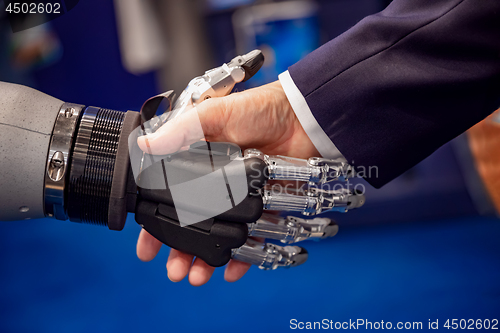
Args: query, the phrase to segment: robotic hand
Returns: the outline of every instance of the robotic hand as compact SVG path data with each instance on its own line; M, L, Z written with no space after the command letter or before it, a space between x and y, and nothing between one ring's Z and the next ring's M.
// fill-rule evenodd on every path
M318 240L335 236L338 231L338 225L327 218L323 218L305 219L293 216L281 217L274 215L264 213L261 218L254 223L248 223L249 236L252 236L277 240L285 244L290 244L309 239ZM270 243L266 244L250 239L242 247L232 250L232 258L238 260L256 265L260 268L266 270L281 267L288 267L300 265L307 260L307 253L305 249L297 246L281 246Z
M256 149L248 149L242 154L238 146L224 143L205 143L197 142L187 150L179 153L162 156L148 163L149 154L143 154L139 164L132 167L143 200L161 204L148 207L150 214L142 212L143 204L137 206L142 213L136 218L143 228L162 242L182 251L195 255L213 266L221 266L231 258L256 265L263 269L272 269L299 265L307 259L307 252L299 246L280 246L270 243L263 243L247 238L252 236L277 240L290 244L310 238L319 239L334 236L339 228L328 218L318 218L311 220L290 216L281 218L265 213L260 217L262 210L283 211L293 211L306 216L311 216L327 211L346 212L350 209L360 207L364 202L364 196L341 186L334 186L332 190L323 187L337 181L344 181L355 175L354 169L344 161L312 157L307 160L281 156L269 156ZM236 83L249 78L257 72L264 60L261 51L255 50L220 67L206 72L204 76L193 79L174 104L172 110L154 118L161 100L171 97L172 91L153 97L145 103L142 109L142 128L128 141L132 157L134 144L138 136L157 132L162 125L212 97L221 97L230 93ZM211 183L203 196L195 195L205 187L199 182L189 195L182 195L175 201L175 191L170 192L172 181L174 187L178 185L176 179L197 180L221 171L222 191L213 190L218 187ZM165 223L171 222L183 224L182 217L175 214L174 209L198 213L205 217L203 222L193 223L174 234L171 230L165 230ZM203 233L216 230L217 225L227 223L224 231L241 235L232 239L239 242L224 246L219 242L204 239ZM246 197L238 204L233 186L238 172L238 161L243 162L245 170ZM212 206L225 205L210 200L208 205L203 206L204 196L219 196L224 201L226 196L231 202L231 206L224 212L213 212ZM303 185L298 189L284 191L271 184L276 181L292 181ZM153 212L164 219L158 218L153 225L149 224ZM164 189L149 190L158 184L166 184ZM197 239L196 246L189 244L188 239ZM247 223L248 234L245 227L237 222ZM164 224L163 230L157 227ZM145 220L140 216L149 216ZM185 235L178 241L181 234Z
M173 111L154 117L161 100L170 96L167 92L145 102L141 114L131 111L123 112L63 102L29 88L0 82L0 144L2 176L0 186L12 190L0 192L0 220L19 220L49 216L61 220L106 225L113 230L123 229L128 211L135 214L135 220L147 231L166 245L197 256L212 266L222 266L232 258L253 264L265 269L294 266L307 260L307 251L295 245L282 246L257 242L248 237L268 238L290 244L307 239L320 239L336 235L338 226L328 218L307 219L294 216L281 217L264 213L264 210L293 211L304 216L311 216L327 211L346 211L364 204L364 196L344 188L325 189L325 185L342 181L354 175L353 167L341 161L316 158L306 160L280 156L270 156L249 148L243 153L236 145L225 143L197 142L185 150L165 156L155 156L143 153L137 146L137 136L155 132L165 123L207 99L228 95L236 83L246 80L255 74L264 62L260 51L253 51L192 80L173 106ZM199 195L190 190L187 196L179 196L177 185L207 177L222 174L221 183L228 191ZM271 183L277 180L298 181L302 187L289 191L277 191ZM232 185L243 175L246 191L236 191ZM206 197L217 203L215 210L201 201ZM187 225L183 225L182 216L197 216Z
M236 83L247 81L256 74L263 64L264 60L263 53L259 50L254 50L247 54L235 58L230 62L219 67L208 71L202 76L192 79L176 101L172 108L173 112L165 112L161 116L153 118L163 98L170 98L174 91L169 91L151 98L144 104L141 110L143 123L149 121L144 129L147 134L153 133L168 121L173 119L198 104L213 97L220 97L228 95L233 89Z
M339 174L346 169L352 174L352 168L341 162L319 160L315 158L305 160L266 155L254 149L246 150L242 157L238 152L238 146L222 143L209 143L210 151L205 150L205 143L191 145L188 150L166 156L143 170L136 179L140 196L136 208L136 221L148 232L163 243L182 251L196 256L213 266L223 266L231 258L256 265L263 269L274 269L281 266L288 267L302 264L307 258L307 251L297 246L281 246L249 240L250 236L276 240L289 244L308 239L320 239L334 236L338 230L337 225L328 218L315 218L310 220L293 216L284 218L266 213L262 214L264 210L296 212L306 216L315 215L325 211L346 212L351 209L360 207L364 202L364 196L346 189L324 190L319 186L340 178ZM211 190L220 187L210 177L209 190L213 193L202 193L222 199L217 204L212 198L207 206L200 203L203 198L190 199L197 194L185 195L176 200L174 191L169 184L179 178L199 180L222 170L219 182L229 190ZM230 190L238 173L236 161L242 161L245 167L245 178L248 188L244 196L238 202L234 187ZM270 180L296 180L304 184L301 188L291 190L287 193L270 184ZM180 215L184 211L194 212L204 217L202 221L182 226ZM214 212L211 205L223 205L228 199L232 203L227 210ZM166 183L164 188L150 189L151 184ZM205 186L201 185L191 189L199 193Z

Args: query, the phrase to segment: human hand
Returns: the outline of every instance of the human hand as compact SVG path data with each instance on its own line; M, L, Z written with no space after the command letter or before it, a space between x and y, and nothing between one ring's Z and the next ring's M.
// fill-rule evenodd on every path
M201 139L197 130L193 128L192 123L200 123L206 140L214 142L229 142L237 144L242 150L249 148L256 148L267 154L288 156L300 158L308 158L312 156L320 156L299 122L278 80L266 85L223 97L206 100L194 108L168 122L153 134L138 139L138 145L142 150L156 154L167 154L172 153ZM189 272L189 282L196 287L207 283L215 269L197 257L193 262L193 256L176 250L172 248L167 263L168 278L175 282L181 281ZM149 261L153 259L160 249L162 243L142 229L137 244L137 256L144 261ZM225 274L225 281L234 282L240 279L249 269L249 264L231 260L226 267Z

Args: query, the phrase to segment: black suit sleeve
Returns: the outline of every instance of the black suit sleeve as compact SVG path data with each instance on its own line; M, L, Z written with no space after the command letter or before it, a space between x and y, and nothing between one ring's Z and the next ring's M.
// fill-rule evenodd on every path
M380 187L424 159L438 148L490 114L500 105L500 0L394 0L384 11L366 18L345 33L314 51L304 59L289 68L290 75L301 92L319 124L344 156L362 171L369 167L378 167L378 174L367 179L373 186Z

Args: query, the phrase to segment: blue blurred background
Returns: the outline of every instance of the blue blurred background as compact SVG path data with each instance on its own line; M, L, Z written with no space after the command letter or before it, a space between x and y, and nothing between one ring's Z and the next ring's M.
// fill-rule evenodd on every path
M500 224L497 218L484 215L477 195L468 184L468 173L452 145L447 145L419 165L379 191L367 186L367 205L362 209L345 214L330 215L341 225L339 234L329 241L305 243L311 257L305 265L293 269L264 272L254 268L239 282L230 284L223 281L223 270L218 268L208 285L195 289L186 281L175 284L168 281L165 266L168 251L165 247L151 263L142 263L135 257L135 242L140 229L131 214L123 232L113 232L103 228L48 219L0 223L0 332L135 332L139 331L268 332L288 330L290 318L305 321L364 319L375 321L422 321L425 327L429 320L498 318L500 311ZM324 0L302 3L307 10L296 11L297 3L260 1L277 7L262 11L254 1L219 0L161 1L156 19L164 47L165 63L153 57L140 68L126 59L126 27L135 29L116 7L119 0L82 0L72 11L42 27L37 33L44 41L41 53L32 51L32 39L13 35L5 21L0 17L0 80L28 85L65 101L122 110L138 110L146 99L173 86L179 92L190 78L231 59L236 54L258 47L265 51L267 62L261 73L240 89L275 80L277 75L313 49L343 32L365 16L380 11L389 1L363 0ZM199 24L197 31L187 33L185 27L174 22L184 11ZM206 45L189 46L190 38L206 40ZM180 50L191 50L184 58Z

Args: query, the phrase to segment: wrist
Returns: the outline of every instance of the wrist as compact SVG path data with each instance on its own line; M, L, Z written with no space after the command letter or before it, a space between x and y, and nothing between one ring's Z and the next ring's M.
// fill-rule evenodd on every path
M346 160L342 154L331 140L317 121L305 98L294 82L289 72L287 71L279 75L279 80L291 106L291 107L303 129L321 157L332 159L340 159L346 162Z

